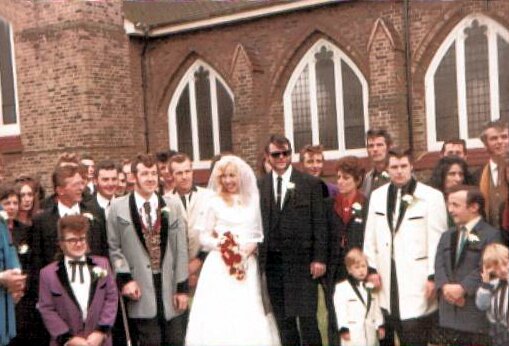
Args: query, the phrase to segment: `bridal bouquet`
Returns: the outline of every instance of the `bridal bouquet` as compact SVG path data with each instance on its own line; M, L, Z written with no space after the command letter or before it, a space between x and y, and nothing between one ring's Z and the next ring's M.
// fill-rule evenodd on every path
M234 235L229 231L224 233L220 245L220 250L222 258L224 262L229 269L230 275L234 276L238 280L243 280L245 276L245 269L242 255L241 254L239 245L236 240Z

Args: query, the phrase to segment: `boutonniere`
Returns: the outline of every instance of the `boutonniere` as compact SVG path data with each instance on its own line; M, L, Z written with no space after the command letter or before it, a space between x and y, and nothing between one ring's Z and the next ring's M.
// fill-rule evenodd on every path
M414 202L415 198L414 196L409 194L405 194L401 199L405 206L407 207L411 205Z
M386 171L382 171L380 175L381 177L385 179L389 179L390 178L388 173Z
M288 182L287 185L287 190L294 190L295 188L295 184L292 182Z
M362 205L358 202L356 202L352 204L352 215L355 217L354 222L358 223L362 223Z
M374 286L372 282L367 282L365 285L365 287L368 292L372 292L374 290Z
M107 276L108 274L107 270L99 266L95 266L92 270L93 279L98 280Z
M81 215L85 217L91 222L95 221L94 220L94 216L90 213L86 212Z
M170 210L168 206L163 206L165 207L161 208L161 214L166 217L168 217L170 213Z
M8 218L8 215L6 211L5 210L1 210L0 213L0 219L1 219L5 222L7 222Z
M18 246L18 253L21 255L27 254L29 250L29 248L28 244L25 243Z
M469 233L467 236L467 240L468 242L473 244L476 243L480 242L480 241L479 237L475 234L473 233Z

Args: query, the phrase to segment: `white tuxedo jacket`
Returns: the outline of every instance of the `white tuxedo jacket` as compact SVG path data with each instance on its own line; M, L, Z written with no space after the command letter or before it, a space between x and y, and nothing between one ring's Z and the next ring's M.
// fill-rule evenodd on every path
M341 346L375 346L379 345L377 329L384 324L382 312L380 308L378 294L373 292L371 296L372 298L369 304L369 312L367 309L368 305L367 292L364 287L358 286L358 290L363 299L363 302L356 293L348 280L346 280L336 285L334 296L334 308L337 316L338 330L344 328L348 328L350 335L350 341L341 340Z
M185 208L178 193L174 192L168 195L172 198L176 200L181 208L183 217L185 222L188 240L189 258L190 260L195 258L200 251L201 247L199 237L199 231L196 230L195 226L200 214L203 214L206 210L207 200L214 196L213 192L207 189L199 187L196 187L196 191L193 191L189 205Z
M399 227L392 238L387 215L387 197L390 184L386 184L374 191L371 196L365 232L364 251L368 259L369 266L376 269L381 278L380 305L390 313L391 269L391 248L394 247L393 251L397 270L400 316L402 320L424 316L436 310L437 306L436 300L428 301L425 295L425 288L428 276L434 275L434 269L435 255L441 234L447 230L447 213L444 198L441 192L426 185L418 182L413 195L413 200L407 208Z

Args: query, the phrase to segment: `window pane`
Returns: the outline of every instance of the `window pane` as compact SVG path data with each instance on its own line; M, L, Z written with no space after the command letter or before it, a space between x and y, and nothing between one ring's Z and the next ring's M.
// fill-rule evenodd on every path
M0 19L0 86L2 106L1 114L3 119L2 123L6 125L9 124L16 124L16 110L13 72L12 55L10 36L10 28L8 23Z
M341 63L342 74L344 111L344 121L345 127L344 131L345 137L345 145L346 149L350 149L361 148L365 146L365 132L363 100L362 86L359 79L350 67L343 61Z
M311 121L310 109L309 90L309 70L307 66L306 67L298 78L291 95L293 117L294 147L298 150L307 144L312 144Z
M338 146L336 101L335 88L335 81L333 57L333 51L327 51L325 47L322 47L321 51L315 55L317 61L315 66L316 72L317 102L319 130L319 141L326 150L337 150Z
M478 137L484 124L490 119L490 91L489 78L488 55L488 43L486 34L487 26L479 26L478 21L473 21L471 28L464 29L467 36L465 40L465 60L466 82L468 126L468 131L469 137Z
M199 143L200 160L204 160L211 159L214 155L213 137L212 118L211 105L209 72L202 67L195 73L196 110L197 108L198 137Z
M220 148L221 152L228 151L232 151L232 129L233 103L231 98L227 91L220 81L216 79L217 98L218 110L219 123L220 131Z
M507 65L509 61L509 43L503 39L498 35L498 52L499 86L500 110L500 117L509 122L509 69Z
M176 114L178 145L178 151L185 153L194 160L193 151L192 141L191 122L190 105L189 96L189 85L187 85L183 91L179 99L176 109Z
M435 100L436 124L437 141L444 141L453 138L459 138L459 131L457 86L456 63L456 53L455 46L453 43L443 58L438 67L434 76Z

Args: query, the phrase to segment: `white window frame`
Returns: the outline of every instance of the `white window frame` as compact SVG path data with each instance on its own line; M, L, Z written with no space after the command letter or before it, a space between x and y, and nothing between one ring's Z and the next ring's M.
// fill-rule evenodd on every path
M361 72L352 60L335 45L324 39L320 39L313 45L303 57L294 70L287 84L283 98L284 105L285 135L294 144L293 131L293 113L291 96L296 83L304 69L308 66L309 78L309 86L311 114L312 143L308 144L316 145L320 144L319 135L318 108L316 90L316 61L315 54L319 52L321 48L325 46L327 50L333 52L333 59L335 75L336 109L338 136L338 144L339 148L336 150L327 150L323 152L326 160L337 159L345 155L354 155L364 157L367 155L365 147L346 150L344 126L343 90L342 81L341 61L344 61L352 70L359 79L362 89L364 120L365 131L369 128L368 104L369 98L368 83ZM294 153L292 159L296 163L299 159L299 153ZM301 148L295 148L296 151Z
M188 70L179 83L170 102L168 110L169 128L169 132L170 136L169 140L170 148L174 149L178 151L178 139L176 115L176 108L183 91L188 84L189 86L189 106L191 118L191 126L193 153L194 158L193 167L197 169L206 169L210 167L210 160L201 160L199 150L198 125L196 104L195 83L195 79L194 75L197 70L202 67L209 72L209 76L211 105L214 154L216 155L220 153L220 136L219 121L217 97L216 80L222 83L231 98L234 105L234 95L228 85L218 73L209 65L201 60L197 60Z
M2 100L2 96L1 89L2 91L1 78L0 81L0 137L16 136L20 134L20 126L19 107L18 100L17 79L16 70L17 72L14 50L14 43L13 28L11 23L4 19L5 18L0 17L0 21L1 20L9 24L11 55L13 79L14 86L15 108L16 124L3 125Z
M437 69L449 48L454 44L456 52L456 67L458 106L459 136L466 141L468 148L483 148L482 141L478 138L468 138L468 125L465 65L465 46L464 44L466 36L464 32L466 28L471 26L473 21L477 20L481 26L487 26L490 97L490 119L495 120L500 117L499 100L498 50L497 35L499 35L509 43L509 31L496 21L482 14L471 14L463 19L450 33L438 49L429 66L425 76L425 87L428 151L440 151L444 141L438 141L436 131L435 95L434 84L434 77Z

